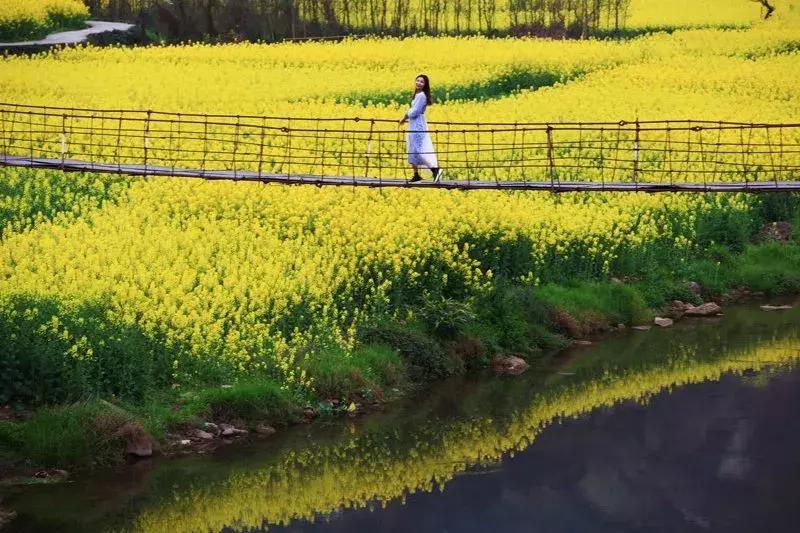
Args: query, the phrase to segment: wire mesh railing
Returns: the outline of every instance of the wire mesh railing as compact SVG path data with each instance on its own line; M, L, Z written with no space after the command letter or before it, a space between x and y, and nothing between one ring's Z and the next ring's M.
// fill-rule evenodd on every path
M67 108L0 103L0 164L85 171L326 185L409 186L410 167L406 160L406 130L395 121L375 118L314 118L182 113L143 110ZM570 190L716 191L733 190L800 190L800 124L690 120L624 121L612 122L507 123L465 122L429 122L429 131L446 180L436 184L428 180L410 186L421 187Z

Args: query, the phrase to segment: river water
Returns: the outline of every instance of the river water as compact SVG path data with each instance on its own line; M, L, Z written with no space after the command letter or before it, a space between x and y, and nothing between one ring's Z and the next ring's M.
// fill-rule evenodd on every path
M800 528L800 419L797 415L800 400L800 305L789 311L764 312L755 305L727 309L724 317L681 321L672 328L615 333L595 345L573 349L557 357L553 363L517 377L472 376L434 385L430 391L363 418L325 420L285 430L268 439L221 449L209 456L143 462L61 484L0 488L0 507L18 515L3 531L277 531L504 532L508 531L589 532L665 531L788 532Z

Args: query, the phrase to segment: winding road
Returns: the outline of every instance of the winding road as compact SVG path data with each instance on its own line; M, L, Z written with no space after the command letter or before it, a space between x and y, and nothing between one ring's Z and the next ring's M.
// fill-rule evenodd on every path
M79 30L60 32L51 34L40 40L30 41L6 42L0 42L0 48L9 47L40 46L63 44L73 44L86 41L88 35L117 30L125 31L134 26L132 24L124 23L97 21L87 21L88 28Z

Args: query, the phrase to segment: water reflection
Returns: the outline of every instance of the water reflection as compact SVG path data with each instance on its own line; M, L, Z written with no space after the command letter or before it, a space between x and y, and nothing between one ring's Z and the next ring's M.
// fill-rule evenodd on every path
M790 368L800 354L798 309L781 315L739 308L715 324L681 323L674 329L627 335L572 354L553 371L529 374L519 378L454 381L387 414L372 416L358 423L298 428L266 444L221 453L212 458L161 462L156 468L111 475L72 486L29 488L8 496L5 504L20 513L10 530L50 526L63 530L216 531L282 526L290 530L484 531L493 527L508 531L743 530L742 510L753 509L752 518L796 512L787 501L798 487L800 461L785 462L800 443L800 430L791 417L800 397L800 373Z

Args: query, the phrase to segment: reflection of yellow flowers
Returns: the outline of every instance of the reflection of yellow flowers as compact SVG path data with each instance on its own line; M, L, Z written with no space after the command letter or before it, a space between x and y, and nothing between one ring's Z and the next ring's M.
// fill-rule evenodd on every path
M195 360L218 361L239 372L268 369L286 382L312 386L296 364L298 350L324 334L346 349L353 347L355 327L383 312L402 313L402 303L443 288L478 294L516 256L518 278L539 284L547 272L576 270L598 276L609 272L620 258L668 247L679 258L695 246L697 217L709 214L749 214L754 200L744 196L526 194L296 188L238 183L200 183L163 178L122 181L115 177L3 169L0 178L19 193L0 198L0 212L34 213L8 222L0 246L0 296L21 293L57 296L71 303L97 298L109 304L107 320L140 326L144 333L182 351L175 359L174 378L182 382ZM525 39L431 38L351 40L339 43L203 45L130 48L77 48L29 57L5 57L0 74L0 101L101 108L131 108L272 115L396 117L405 104L359 106L333 102L344 94L403 93L420 67L447 84L475 84L512 69L544 70L565 76L586 71L586 77L553 87L480 102L451 101L431 107L431 119L493 121L617 120L637 113L648 118L691 117L782 123L800 115L800 56L781 52L800 38L797 10L786 10L746 31L688 30L625 41L573 42ZM86 343L56 325L76 347L71 357L94 357ZM57 199L66 205L51 223L42 215ZM52 195L38 207L42 190L31 191L27 184L35 182ZM76 182L85 184L85 197L63 185ZM116 201L89 201L93 195ZM103 77L89 75L102 67Z
M441 488L456 475L472 465L496 462L528 447L547 426L557 419L579 416L596 408L632 400L644 404L655 394L687 384L719 379L723 373L745 371L797 360L796 338L766 341L755 348L740 348L715 360L700 360L683 345L665 361L632 370L605 373L566 384L555 380L546 385L529 405L502 422L481 418L447 424L418 424L409 430L411 437L396 431L368 429L360 433L346 432L334 443L299 450L293 449L270 456L268 464L233 474L225 480L177 490L168 497L161 496L141 512L129 529L137 531L195 531L220 530L227 526L242 530L267 524L286 524L293 520L314 518L344 508L361 508L378 499L383 506L393 499L404 503L407 494Z

